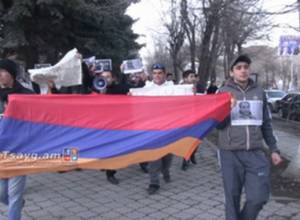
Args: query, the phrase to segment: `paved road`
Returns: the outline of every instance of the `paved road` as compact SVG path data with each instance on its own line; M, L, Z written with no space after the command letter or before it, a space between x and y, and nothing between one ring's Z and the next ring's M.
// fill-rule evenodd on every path
M281 120L274 116L273 121L273 125L278 142L278 146L284 156L291 160L297 154L298 150L300 147L300 122L292 122L286 121L281 119Z

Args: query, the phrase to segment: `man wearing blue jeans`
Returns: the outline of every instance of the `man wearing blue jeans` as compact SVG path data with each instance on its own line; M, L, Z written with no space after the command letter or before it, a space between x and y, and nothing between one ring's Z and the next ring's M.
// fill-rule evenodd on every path
M26 176L18 176L6 179L0 179L0 201L6 205L8 205L8 220L21 220L21 214L24 203L23 196L26 180ZM17 64L13 61L8 59L0 60L0 98L1 106L3 106L2 112L6 106L8 102L8 95L13 94L32 94L32 91L23 87L16 79L18 68Z
M21 218L21 212L24 204L23 195L26 183L26 176L16 176L18 177L14 177L7 179L1 179L0 182L0 201L6 205L8 205L8 220L20 220Z

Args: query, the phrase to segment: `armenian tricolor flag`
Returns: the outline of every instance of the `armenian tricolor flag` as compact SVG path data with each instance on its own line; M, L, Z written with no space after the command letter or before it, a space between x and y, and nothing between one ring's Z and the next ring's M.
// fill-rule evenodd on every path
M139 97L116 95L13 95L9 96L9 104L0 123L0 178L44 172L50 172L76 169L74 168L95 169L114 169L123 168L136 163L155 160L167 154L172 153L178 156L188 158L196 147L200 144L202 138L230 113L230 94L225 93L216 95L161 97Z

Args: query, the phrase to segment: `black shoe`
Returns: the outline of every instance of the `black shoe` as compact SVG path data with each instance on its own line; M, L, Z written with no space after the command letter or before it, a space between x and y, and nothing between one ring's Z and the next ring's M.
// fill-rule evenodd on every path
M153 194L157 193L158 189L159 191L160 186L159 185L151 184L150 184L147 190L147 191L149 195L153 195Z
M119 180L117 179L113 176L107 176L107 180L112 184L117 185L119 184Z
M141 163L139 164L141 169L144 173L148 173L148 166L147 168L148 164L149 163Z
M188 167L188 161L184 160L183 160L181 168L183 171L186 171Z
M197 163L196 159L195 154L192 154L191 159L190 157L190 161L194 164L198 164Z
M163 178L166 183L170 183L171 181L170 175L164 175Z
M61 174L69 172L70 171L57 171L57 173Z

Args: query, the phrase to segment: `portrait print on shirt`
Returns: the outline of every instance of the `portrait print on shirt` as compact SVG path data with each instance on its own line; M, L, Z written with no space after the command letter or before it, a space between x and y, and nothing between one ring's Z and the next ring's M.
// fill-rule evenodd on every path
M236 106L232 109L231 114L231 125L233 126L237 126L254 125L258 126L262 125L263 104L262 101L252 100L245 100L243 101L237 101L237 102Z

